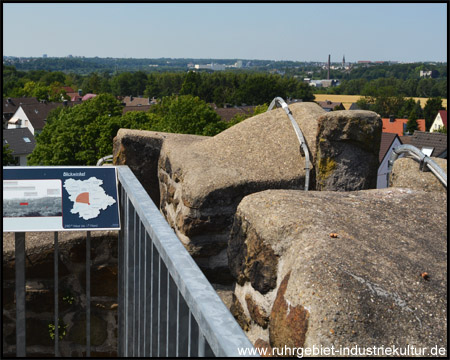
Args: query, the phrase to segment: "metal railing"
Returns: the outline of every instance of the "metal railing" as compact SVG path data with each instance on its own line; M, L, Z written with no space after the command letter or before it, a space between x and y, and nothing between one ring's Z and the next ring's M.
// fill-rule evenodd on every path
M119 190L119 200L122 227L119 233L118 306L118 356L136 357L187 356L203 357L222 356L241 356L239 350L252 352L253 346L190 255L186 250L128 166L118 166ZM16 357L26 357L25 278L25 232L16 232L15 237L16 315ZM90 357L90 265L90 234L88 230L86 244L86 354ZM58 240L58 232L54 232L55 254L54 258L55 308L55 356L59 358L58 303L58 261L59 257Z
M310 159L309 152L304 136L297 123L293 117L292 113L289 108L285 101L280 97L275 97L269 106L267 111L271 110L275 107L276 103L279 103L286 113L291 122L300 144L301 155L305 156L305 168L306 172L305 177L305 186L304 191L308 191L309 187L310 171Z
M389 186L389 179L394 163L401 154L405 154L419 163L420 169L422 171L430 170L441 182L447 189L447 176L440 166L428 156L426 155L416 147L412 145L407 144L403 144L393 150L390 158L388 162L387 183L388 188Z
M118 326L119 356L133 357L190 356L241 356L238 349L253 348L251 343L215 291L177 237L137 179L127 166L119 166L118 171L122 226L119 237L119 291Z

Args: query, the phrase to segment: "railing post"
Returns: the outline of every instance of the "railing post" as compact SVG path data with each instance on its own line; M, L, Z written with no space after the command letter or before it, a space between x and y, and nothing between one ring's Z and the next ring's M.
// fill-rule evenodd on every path
M16 357L26 357L26 331L25 294L26 296L25 287L25 232L15 232L15 268L16 290Z
M54 347L55 353L55 357L59 357L59 322L58 318L59 314L58 315L59 310L58 305L58 289L59 291L58 284L58 262L59 258L58 237L58 232L54 232L54 318L55 330L54 335L55 343Z
M91 260L90 256L91 248L91 244L90 231L87 231L86 248L86 357L90 357L91 347L90 331L91 329L90 325L91 325L90 307L91 303L90 284L90 274Z

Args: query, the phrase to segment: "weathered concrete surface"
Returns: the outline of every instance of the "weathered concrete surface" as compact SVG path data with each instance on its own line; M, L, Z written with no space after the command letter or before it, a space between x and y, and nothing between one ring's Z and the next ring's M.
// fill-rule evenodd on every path
M389 180L389 186L394 187L401 187L429 191L438 191L447 192L446 188L431 171L422 172L419 167L419 163L412 159L408 158L399 158L394 163L392 171ZM434 157L431 159L436 162L447 175L447 159L436 158Z
M319 119L317 150L316 183L316 190L323 190L348 191L376 188L376 183L378 167L378 159L382 128L382 122L379 115L370 111L349 111L335 111L324 114Z
M118 133L113 142L113 161L114 165L128 165L155 203L159 205L160 197L158 175L158 162L162 145L167 138L182 138L189 142L189 140L194 141L207 138L205 137L159 132L125 129L119 129Z
M228 250L230 268L239 281L235 289L235 308L242 307L240 317L251 319L250 311L247 307L246 297L251 296L264 311L270 315L268 329L264 330L254 320L249 323L248 337L253 341L270 342L271 347L283 344L302 345L306 347L319 346L403 346L412 345L419 347L447 347L447 199L445 193L396 188L348 192L312 192L281 190L270 190L250 195L244 198L238 207ZM259 253L273 253L267 262L264 257L255 260Z

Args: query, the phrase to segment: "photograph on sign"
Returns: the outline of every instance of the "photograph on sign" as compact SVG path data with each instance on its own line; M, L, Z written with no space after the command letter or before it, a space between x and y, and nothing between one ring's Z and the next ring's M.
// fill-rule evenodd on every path
M16 181L3 181L3 217L52 217L57 216L62 217L62 205L61 184L61 180L20 180Z

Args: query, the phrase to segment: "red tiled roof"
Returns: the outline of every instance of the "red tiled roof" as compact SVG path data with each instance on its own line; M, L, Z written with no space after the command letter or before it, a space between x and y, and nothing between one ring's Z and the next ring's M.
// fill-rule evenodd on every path
M382 121L383 123L382 132L393 133L397 134L399 136L403 136L403 124L407 123L408 119L395 119L394 122L390 122L390 118L383 118ZM418 126L418 130L421 131L425 131L425 119L419 119L417 120Z
M75 92L74 91L74 89L69 86L65 86L61 87L61 89L66 91L66 94L71 93Z
M447 127L447 110L439 110L439 113L443 122L444 126Z

